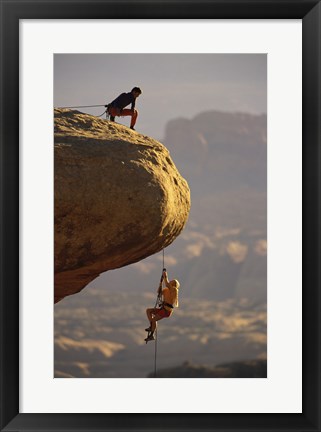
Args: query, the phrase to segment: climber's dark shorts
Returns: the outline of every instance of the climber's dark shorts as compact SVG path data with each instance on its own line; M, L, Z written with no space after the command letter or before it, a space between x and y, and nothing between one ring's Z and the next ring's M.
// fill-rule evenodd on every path
M172 312L165 309L166 308L162 308L157 311L157 315L163 318L168 318L171 314Z

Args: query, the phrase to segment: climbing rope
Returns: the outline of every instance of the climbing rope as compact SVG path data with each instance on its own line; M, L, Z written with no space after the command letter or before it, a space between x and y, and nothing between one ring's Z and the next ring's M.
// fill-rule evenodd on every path
M155 345L154 364L154 378L158 377L157 376L157 345L158 337L157 332L157 328L156 326L155 333ZM161 297L161 291L159 290L160 291L158 294L155 306L159 305ZM162 252L163 254L163 271L165 270L165 262L164 247ZM162 274L162 275L159 288L162 288L163 280L163 272Z
M157 378L157 338L158 340L157 335L157 330L156 328L155 335L155 348L154 365L154 378Z
M80 108L95 107L101 107L106 105L91 105L89 106L76 106L62 107L58 107L58 109L65 109Z
M107 108L102 114L97 116L98 117L102 117L106 112L107 114Z
M165 267L165 261L164 248L163 249L162 253L163 251L163 270Z
M64 107L60 107L57 109L67 109L80 108L97 107L102 107L102 106L106 107L106 105L92 105L88 106L80 106ZM107 107L104 112L100 115L97 115L97 117L102 117L105 113L107 118Z

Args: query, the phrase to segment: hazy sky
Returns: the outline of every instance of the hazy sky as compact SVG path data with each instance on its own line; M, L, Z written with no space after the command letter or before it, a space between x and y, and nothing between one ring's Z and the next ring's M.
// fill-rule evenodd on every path
M54 107L65 107L83 105L103 105L109 103L121 93L130 91L134 86L139 86L144 93L137 100L136 107L140 113L136 126L137 131L162 140L167 121L179 117L191 118L200 112L209 110L238 111L259 114L267 112L267 58L265 54L56 54L54 58ZM103 113L104 107L84 108L78 110L99 116ZM117 118L120 123L129 125L129 118Z

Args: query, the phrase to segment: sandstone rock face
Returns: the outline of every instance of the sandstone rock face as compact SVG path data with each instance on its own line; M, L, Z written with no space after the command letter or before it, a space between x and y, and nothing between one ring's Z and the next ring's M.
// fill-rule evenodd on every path
M151 138L140 134L122 125L75 111L56 108L55 113L55 294L55 302L82 289L102 272L122 267L141 260L163 249L173 242L183 229L188 217L190 206L190 191L187 183L178 172L165 146Z

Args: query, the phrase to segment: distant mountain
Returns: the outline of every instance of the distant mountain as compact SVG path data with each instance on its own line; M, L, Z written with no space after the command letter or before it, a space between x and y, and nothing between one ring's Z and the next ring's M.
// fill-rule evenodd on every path
M224 191L246 187L266 191L267 155L267 120L266 115L257 116L243 113L227 113L215 111L210 111L199 114L191 120L185 119L176 119L169 122L166 128L164 143L169 150L177 166L188 179L190 183L194 183L195 190L203 192Z
M199 224L245 227L254 227L266 230L266 199L267 177L267 115L253 115L241 113L227 113L215 111L208 111L200 114L190 120L181 118L170 121L166 128L164 143L170 152L175 164L188 181L191 190L192 208L190 219Z
M184 264L177 265L178 272L181 276L181 282L184 289L184 294L193 298L209 298L218 301L236 297L241 298L249 298L256 302L266 302L267 286L267 281L266 254L257 252L250 238L245 242L241 243L237 240L231 239L225 243L220 243L220 247L213 249L205 248L199 256L192 259Z
M188 362L184 363L180 366L172 368L157 370L157 378L267 378L267 360L250 360L248 361L236 362L223 364L213 367L208 367L200 365L196 365ZM148 378L154 378L154 373L149 373Z
M267 275L267 115L254 115L243 113L231 113L215 111L202 112L191 120L182 118L171 120L166 127L164 142L178 168L188 181L191 191L191 209L188 223L183 233L170 248L171 253L178 261L175 271L180 275L186 294L195 297L221 300L231 297L246 297L258 302L266 302ZM186 258L180 260L183 250Z

